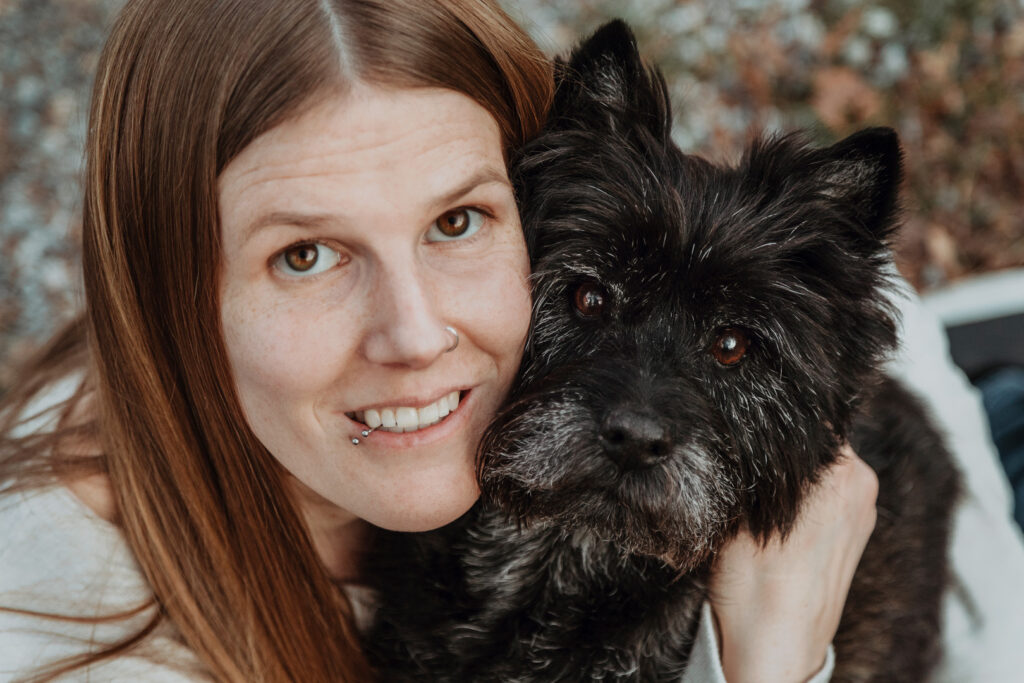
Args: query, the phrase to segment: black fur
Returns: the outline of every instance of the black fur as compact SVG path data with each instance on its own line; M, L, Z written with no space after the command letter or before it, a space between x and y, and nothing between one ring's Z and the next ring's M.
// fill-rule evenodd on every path
M669 100L660 74L643 65L628 27L615 21L600 30L559 67L559 86L550 126L512 165L534 271L532 330L517 385L483 440L479 463L484 500L455 524L432 534L382 534L367 569L380 591L379 616L367 646L389 680L488 681L679 680L688 659L712 554L745 523L762 538L790 529L805 493L847 438L880 476L878 525L857 572L838 635L836 681L920 681L935 660L949 521L959 482L949 456L918 403L879 369L896 342L894 315L881 290L888 285L888 242L895 228L901 154L894 131L870 128L826 149L812 149L795 136L758 140L734 169L683 154L671 141ZM746 355L735 365L722 365L711 351L725 333L749 339Z

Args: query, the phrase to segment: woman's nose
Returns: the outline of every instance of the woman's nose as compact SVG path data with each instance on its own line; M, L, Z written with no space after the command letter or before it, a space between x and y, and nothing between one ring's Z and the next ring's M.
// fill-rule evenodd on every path
M371 362L384 365L401 365L416 369L428 366L452 346L452 335L444 328L450 323L442 318L437 285L431 282L424 274L406 269L390 268L377 279L375 288L367 303L372 307L368 317L370 321L364 341L364 354Z

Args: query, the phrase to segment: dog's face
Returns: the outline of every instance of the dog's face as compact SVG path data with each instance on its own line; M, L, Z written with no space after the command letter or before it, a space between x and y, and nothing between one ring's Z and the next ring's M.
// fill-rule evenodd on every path
M521 523L544 519L618 543L624 551L661 557L681 568L694 568L744 520L760 535L789 528L805 488L831 459L849 424L857 396L895 341L893 320L881 297L901 159L894 132L875 128L822 150L812 150L791 137L755 143L736 168L722 168L683 153L669 140L670 112L661 77L643 66L628 28L616 22L597 32L563 67L549 131L527 148L513 168L534 269L534 318L526 355L509 405L490 428L481 450L480 473L484 493Z

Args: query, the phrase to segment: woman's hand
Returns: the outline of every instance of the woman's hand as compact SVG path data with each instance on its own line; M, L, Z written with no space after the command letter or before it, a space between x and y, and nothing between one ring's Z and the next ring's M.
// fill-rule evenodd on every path
M722 666L728 683L800 683L812 677L823 665L828 647L836 632L852 578L875 524L878 483L876 474L846 444L838 461L827 471L806 500L792 532L784 542L774 537L764 548L746 530L722 549L715 561L710 588L710 600L720 634Z

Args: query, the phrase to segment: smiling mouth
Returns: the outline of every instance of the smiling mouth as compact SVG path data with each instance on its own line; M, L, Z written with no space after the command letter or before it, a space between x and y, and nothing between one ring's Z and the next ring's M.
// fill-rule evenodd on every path
M419 408L397 406L344 413L351 419L364 424L370 429L398 433L418 431L434 425L444 420L457 409L464 396L464 392L453 391L433 403Z

